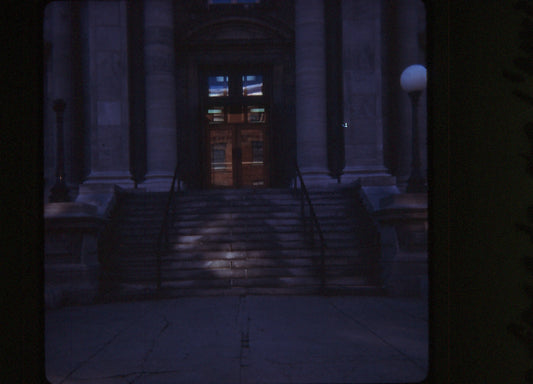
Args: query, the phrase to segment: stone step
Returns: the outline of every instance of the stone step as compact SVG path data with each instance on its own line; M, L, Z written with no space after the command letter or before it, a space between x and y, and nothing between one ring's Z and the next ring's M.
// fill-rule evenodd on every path
M317 295L321 293L320 287L318 283L311 285L302 286L270 287L266 286L258 287L251 286L245 287L237 286L233 286L229 288L210 289L204 288L187 288L167 286L165 282L160 292L160 297L194 297L217 296L231 296L254 295Z
M194 221L199 219L206 220L218 219L219 220L231 220L238 221L236 220L249 221L258 221L262 219L300 219L299 213L293 212L288 212L272 210L265 210L262 212L256 212L254 215L250 212L236 212L232 211L224 212L219 212L212 215L208 215L200 213L196 214L181 214L177 213L175 217L178 222L185 221Z
M285 249L263 250L231 251L199 251L195 250L188 252L183 252L167 253L163 259L164 260L194 260L198 259L203 260L228 260L245 259L286 258L312 258L319 255L319 250L295 248L297 249Z
M175 211L171 217L176 220L167 232L170 243L166 252L161 255L161 272L165 295L215 294L242 292L248 293L283 292L287 294L316 292L319 287L320 256L318 235L312 245L303 229L299 199L286 190L218 190L214 191L190 191L176 195ZM328 246L325 252L327 281L331 280L336 290L366 289L376 267L370 262L376 251L375 247L363 248L366 242L372 245L373 232L366 229L369 219L358 219L354 201L341 189L334 191L312 191L311 195ZM120 243L111 261L117 266L109 273L122 288L121 294L132 291L141 294L154 285L158 270L156 245L168 197L168 193L155 193L145 194L137 192L121 195L118 203L115 237Z
M203 235L211 235L228 234L232 233L236 234L245 233L265 233L265 225L224 225L224 222L211 222L202 226L184 225L178 228L172 227L168 233L174 236L183 236L200 234ZM267 226L269 231L273 233L301 233L303 229L302 223L300 222L292 224L290 223L283 222L277 225ZM340 225L325 225L321 223L321 229L323 233L333 233L354 235L354 230L355 229ZM138 231L147 230L147 228L142 226L137 226L129 228L132 231ZM157 229L158 234L159 229Z
M301 201L290 195L284 195L272 196L265 195L261 196L236 199L209 197L205 197L193 199L180 196L173 203L175 202L175 206L180 207L200 207L223 206L260 206L265 205L288 206L300 206Z
M201 245L211 243L235 243L242 242L265 243L263 242L278 244L288 242L301 241L304 236L301 232L263 232L255 231L251 232L237 231L229 231L229 233L186 235L179 235L169 234L169 244L196 244ZM327 233L325 238L340 243L354 244L354 238L348 234L342 233ZM138 240L138 238L133 237L132 240Z
M280 228L280 230L284 228L290 229L292 227L297 227L302 228L302 222L300 218L262 218L260 219L251 217L247 219L244 218L239 220L232 220L221 218L205 220L205 222L202 217L197 217L190 220L177 219L172 228L177 230L191 228L207 229L212 228L224 228L247 227L265 227L272 229Z
M239 241L233 242L217 242L201 244L181 244L179 243L169 244L169 251L190 251L198 252L213 251L227 252L236 251L270 250L287 249L299 249L306 248L307 244L303 240L286 242L282 245L278 243L259 243Z
M379 296L383 294L384 290L380 287L373 285L327 287L322 291L318 282L311 285L301 286L269 287L253 287L255 286L243 287L236 286L230 287L210 288L202 287L198 288L176 287L169 283L163 282L161 289L157 290L155 284L118 284L114 290L99 297L99 302L110 302L118 300L138 300L158 298L192 297L225 296L260 295L289 295L293 296L306 295L317 295L321 294L330 295L336 295Z
M209 260L232 260L237 259L290 258L311 258L320 256L320 248L296 248L292 249L282 248L277 249L249 250L217 251L202 251L194 249L189 251L175 252L169 252L162 258L165 260L192 260L196 259ZM326 257L333 259L338 258L349 258L366 256L362 250L350 248L329 248L325 250Z
M203 230L199 229L195 231L190 227L186 231L178 230L172 230L168 232L168 238L171 243L184 243L208 241L230 242L233 241L269 241L273 240L282 241L291 241L295 239L309 239L313 234L317 240L319 237L319 233L317 229L309 226L306 232L293 227L285 230L276 227L270 228L263 226L263 232L258 229L262 227L248 227L226 228ZM348 241L355 245L360 239L369 240L368 236L364 238L360 234L356 234L349 231L343 232L327 230L322 232L323 237L332 241ZM159 232L154 230L152 237L155 237ZM144 232L140 229L134 229L141 234Z
M318 277L306 276L299 276L295 277L274 277L270 278L266 277L256 278L242 278L193 280L164 280L163 285L168 288L200 288L204 289L219 288L248 287L275 287L280 288L284 287L311 286L318 286L320 282Z
M270 267L274 268L282 266L290 266L291 268L304 267L304 268L318 264L318 260L314 260L313 258L282 258L254 259L247 258L245 259L226 259L192 260L165 260L164 264L166 269L179 270L206 269L210 269L214 268L219 269L223 268L238 269L242 269L263 268Z
M198 269L189 270L171 269L165 268L162 274L164 280L195 280L218 279L238 279L283 277L317 276L318 268L313 266L307 267L298 267L292 268L289 266L280 266L278 267L270 267L242 268L220 268Z
M220 280L236 279L240 281L247 280L261 281L261 279L269 280L273 278L276 280L285 280L288 278L308 278L317 279L320 275L320 266L296 267L287 266L283 267L230 268L218 268L185 270L161 268L161 278L165 281L183 281L200 284L220 286ZM328 265L326 268L326 279L329 285L357 285L368 284L377 282L377 275L371 266L360 267L356 269L334 270ZM120 277L118 281L154 281L157 277L158 270L155 264L138 266L132 265L115 270L115 275Z
M320 254L319 250L298 249L290 250L285 249L281 250L265 250L245 251L223 252L214 251L208 252L185 252L165 254L161 256L162 263L182 263L194 265L194 263L199 263L201 268L202 263L223 261L233 261L233 265L241 265L236 263L244 260L251 265L265 265L277 263L285 261L290 263L303 265L308 260L320 260ZM373 258L366 256L363 250L339 249L329 250L325 250L325 258L328 265L353 265L367 262ZM114 259L115 260L130 262L147 263L158 260L155 250L145 251L129 251L117 254Z
M288 284L301 285L313 285L320 281L320 271L319 267L305 268L233 269L200 270L186 271L161 270L161 280L167 284L173 284L174 286L204 288L244 286L283 286ZM367 271L360 271L354 274L333 274L326 270L326 284L331 287L341 287L377 285L379 280ZM157 268L150 268L141 270L133 268L117 270L117 275L121 278L114 281L121 282L141 282L148 283L157 281Z
M161 266L164 270L175 271L193 271L195 270L206 271L227 269L238 270L261 270L266 268L281 269L315 268L321 265L319 257L311 258L290 259L286 258L270 259L234 259L230 260L224 259L200 260L162 260ZM358 275L362 271L367 272L374 268L374 264L364 260L354 259L347 262L341 258L326 258L325 263L328 273L338 276L347 275ZM140 269L145 270L157 268L157 259L155 258L133 259L129 259L127 265L120 267L124 270L129 270Z
M168 252L163 256L163 260L221 260L252 259L267 260L271 259L275 260L279 258L293 259L310 258L314 258L320 256L320 249L318 248L302 248L288 249L284 248L276 249L271 249L239 251L217 251L203 252L199 251L183 252ZM362 260L366 257L368 259L369 253L365 254L364 250L348 248L329 248L324 250L325 256L328 260L342 260L344 263L355 259Z

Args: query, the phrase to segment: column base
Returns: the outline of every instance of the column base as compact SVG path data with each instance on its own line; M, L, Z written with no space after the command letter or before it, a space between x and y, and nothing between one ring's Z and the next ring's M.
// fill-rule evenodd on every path
M359 166L357 167L346 167L342 176L341 177L341 183L351 183L360 180L362 186L389 186L396 185L396 177L392 176L384 166Z
M140 183L138 187L145 190L149 191L160 192L167 192L170 190L174 174L170 172L160 172L158 173L150 173L145 176L145 180L141 185Z
M301 167L300 169L304 182L306 186L326 186L332 184L337 184L337 179L330 177L329 170L321 168L313 167Z
M80 185L79 192L75 203L83 203L92 205L96 207L98 216L109 217L110 213L114 207L116 200L116 194L121 189L117 184L107 183L98 183L95 182L91 183L85 183Z
M98 172L91 172L91 173L83 184L89 185L92 184L103 184L116 185L120 187L125 189L134 188L134 182L131 175L129 171L125 172L115 171L103 171Z

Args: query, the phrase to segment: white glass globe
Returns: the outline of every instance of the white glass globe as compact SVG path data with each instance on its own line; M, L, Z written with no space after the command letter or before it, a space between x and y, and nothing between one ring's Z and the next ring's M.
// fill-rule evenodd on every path
M421 65L411 65L404 70L401 75L400 81L402 89L407 92L420 91L425 90L427 82L427 77L426 68Z

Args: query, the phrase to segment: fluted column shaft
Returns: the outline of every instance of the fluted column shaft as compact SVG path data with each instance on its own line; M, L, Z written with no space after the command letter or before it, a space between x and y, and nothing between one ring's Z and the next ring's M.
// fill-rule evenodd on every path
M114 184L127 188L134 187L130 171L129 132L128 58L127 53L127 1L92 1L84 4L83 14L86 19L84 31L87 41L84 51L84 63L89 66L85 71L86 97L88 120L90 135L90 173L84 184Z
M155 190L169 190L177 160L175 75L173 2L169 0L144 0L144 24L145 83L147 163L147 170L145 188Z
M306 179L311 181L315 177L328 179L327 155L326 79L325 28L324 7L323 0L296 0L295 7L295 53L296 75L296 121L297 143L297 157L299 166Z
M356 180L361 178L366 185L373 183L393 182L384 165L383 148L383 116L382 101L384 89L382 82L383 74L382 65L381 34L383 23L380 2L363 0L343 0L342 5L343 45L344 115L347 123L344 134L345 140L346 165L342 179L347 182Z

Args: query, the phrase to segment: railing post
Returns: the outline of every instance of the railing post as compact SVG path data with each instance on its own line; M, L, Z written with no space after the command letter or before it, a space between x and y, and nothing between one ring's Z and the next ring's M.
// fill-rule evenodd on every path
M168 195L167 202L161 227L158 237L156 248L157 262L157 288L159 292L162 282L161 270L162 258L162 252L168 248L168 235L170 224L170 220L169 213L172 208L172 214L171 221L173 224L175 217L175 189L174 187L177 180L179 184L178 171L179 173L179 166L177 163L175 170L173 178Z
M56 125L57 129L56 136L57 147L56 154L56 181L51 190L51 193L49 198L50 202L64 202L68 201L68 189L66 185L65 177L64 142L63 123L64 119L63 115L66 107L66 102L62 99L54 99L53 109L56 113Z
M321 229L308 192L303 180L303 178L296 162L295 163L296 177L300 180L301 190L301 205L302 217L304 225L304 236L307 236L306 223L307 219L305 214L304 197L307 201L309 209L309 217L311 228L311 244L315 244L314 234L315 226L319 236L320 242L320 269L319 273L320 277L320 287L322 294L325 294L326 275L325 254L326 245L324 239L323 234Z
M325 245L323 244L321 244L321 273L320 271L321 277L321 290L324 295L325 292L325 271Z

